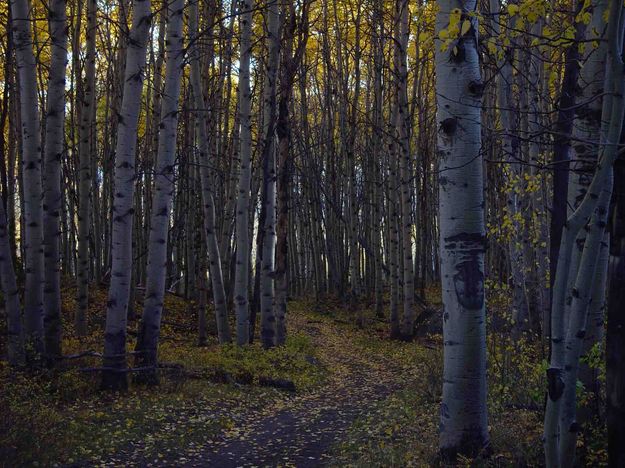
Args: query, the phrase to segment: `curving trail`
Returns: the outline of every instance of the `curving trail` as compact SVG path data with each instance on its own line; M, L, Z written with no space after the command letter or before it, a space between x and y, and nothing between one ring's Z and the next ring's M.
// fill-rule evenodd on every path
M176 464L183 466L216 466L223 468L257 466L280 466L315 467L329 463L331 447L342 440L342 436L359 416L364 415L374 403L387 397L401 386L400 369L382 355L363 353L362 349L352 344L353 332L327 322L309 322L299 326L319 345L320 364L331 371L328 380L318 391L301 395L295 395L285 401L280 401L265 411L248 413L235 428L219 435L207 445L179 458Z

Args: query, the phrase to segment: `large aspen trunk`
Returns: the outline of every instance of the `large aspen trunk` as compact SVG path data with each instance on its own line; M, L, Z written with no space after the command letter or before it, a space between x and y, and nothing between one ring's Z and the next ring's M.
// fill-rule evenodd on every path
M478 25L475 15L476 1L447 0L440 3L440 11L437 16L436 31L447 30L452 43L436 40L436 90L438 98L437 122L438 126L440 240L440 251L443 305L444 364L440 433L440 448L443 459L454 459L457 454L476 456L484 452L489 446L486 400L486 336L484 286L484 261L485 239L483 185L481 143L481 102L483 86L480 74L479 58L477 49Z
M215 222L215 207L213 187L214 183L210 175L209 166L211 162L209 158L210 146L207 131L207 124L204 111L195 116L196 122L196 138L198 139L200 171L200 180L202 196L202 202L204 217L204 227L213 297L213 302L219 342L222 344L231 342L231 335L228 320L226 296L222 271L220 250ZM191 83L194 102L203 111L206 107L201 85L200 66L200 57L196 48L194 46L191 64ZM189 34L194 39L198 33L198 10L196 1L191 1L189 12Z
M17 63L20 105L22 156L21 174L23 187L23 244L25 280L24 286L27 293L24 298L24 327L27 353L30 360L38 361L44 351L43 297L44 283L43 218L42 195L42 164L40 124L37 96L37 81L36 62L32 47L31 22L28 0L11 0L12 20L12 27Z
M126 338L127 312L131 287L132 273L132 241L134 209L133 201L135 180L135 152L137 140L137 130L146 58L146 48L151 18L150 0L134 0L133 20L127 47L126 66L124 77L123 95L118 128L115 158L114 191L112 229L111 278L108 296L105 332L104 364L105 370L102 376L102 389L123 390L127 389L126 366Z
M239 9L240 31L239 101L240 129L240 149L239 153L240 161L238 189L238 194L236 204L236 263L234 293L237 329L237 345L243 345L249 343L249 292L250 258L249 222L251 179L251 104L250 71L252 19L253 0L241 0Z
M173 196L176 153L176 143L180 86L184 55L184 48L182 31L184 0L173 0L167 3L168 13L165 81L161 105L157 158L155 168L148 250L146 286L143 311L136 348L138 367L153 368L137 375L137 379L148 384L158 384L157 361L158 343L165 290L167 258L167 245L170 215Z
M91 145L91 137L95 110L91 107L95 91L95 40L97 25L97 5L96 0L87 0L87 43L84 85L82 89L82 96L79 133L79 157L78 240L77 270L76 274L77 286L77 308L74 323L75 331L78 336L84 336L87 332L88 292L90 276L89 242L90 238L90 194L92 186L92 179L91 168L92 164Z
M46 359L49 364L53 364L61 355L61 302L60 279L60 217L62 206L61 179L61 162L64 149L65 83L67 56L67 43L66 4L65 0L55 0L50 2L49 25L52 46L47 101L44 171L43 215L44 229L44 261L45 275L44 298L44 324Z

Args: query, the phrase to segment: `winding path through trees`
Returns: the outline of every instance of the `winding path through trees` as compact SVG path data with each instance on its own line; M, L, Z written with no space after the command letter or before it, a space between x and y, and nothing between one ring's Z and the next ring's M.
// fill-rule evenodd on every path
M195 457L187 462L187 466L215 466L224 467L293 465L299 467L318 466L328 461L332 447L341 440L344 434L355 420L364 415L374 403L385 398L400 387L401 378L397 367L380 355L363 353L341 335L346 332L339 327L323 326L313 323L303 329L311 335L316 343L327 347L321 354L320 365L332 370L327 382L316 392L298 395L286 401L281 401L266 414L251 413L246 424L223 434Z

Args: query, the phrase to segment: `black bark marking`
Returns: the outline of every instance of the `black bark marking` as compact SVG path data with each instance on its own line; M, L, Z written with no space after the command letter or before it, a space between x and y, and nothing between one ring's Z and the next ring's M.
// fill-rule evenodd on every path
M564 389L565 385L562 376L562 370L557 368L550 368L546 370L547 375L548 389L548 394L550 399L555 402L562 396Z
M477 97L482 97L484 90L484 83L481 81L471 81L468 85L468 89L469 93Z
M453 277L455 290L458 301L465 308L471 310L476 310L482 308L484 303L484 275L479 257L485 250L485 236L481 233L466 233L466 232L445 238L445 248L457 250L461 259L456 266L456 271Z
M458 123L457 119L455 118L450 117L441 121L440 126L441 129L446 135L451 136L455 133L456 129L457 129Z

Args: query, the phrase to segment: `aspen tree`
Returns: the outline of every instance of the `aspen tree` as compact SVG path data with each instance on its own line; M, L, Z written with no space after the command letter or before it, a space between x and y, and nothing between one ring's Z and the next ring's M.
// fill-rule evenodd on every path
M78 235L77 282L77 307L74 324L77 335L84 336L87 332L88 293L90 274L89 242L90 238L90 193L92 189L92 178L91 169L92 165L91 142L91 135L93 130L94 110L92 106L93 97L95 92L95 76L96 48L95 43L97 24L97 0L87 0L87 23L86 46L85 75L82 96L79 132L79 156Z
M50 2L49 25L52 48L48 86L45 137L43 192L44 252L45 281L44 292L44 323L46 356L48 363L53 364L56 359L61 356L61 301L60 278L60 219L62 199L61 186L61 162L64 151L65 83L67 56L67 43L66 4L65 0L55 0Z
M577 207L568 217L563 229L553 293L551 338L552 348L549 368L547 372L548 394L544 428L545 462L548 467L570 466L573 462L577 432L577 424L575 420L575 387L580 350L585 329L589 303L597 269L599 251L603 236L612 186L613 168L623 121L623 94L625 86L623 65L620 55L622 31L622 7L620 2L612 0L609 7L604 92L601 115L602 122L598 163L588 189ZM588 234L579 259L579 267L572 269L575 245L580 232L589 221ZM573 286L568 320L565 320L567 286L571 282ZM576 275L573 280L568 277L572 274Z
M478 2L450 0L441 2L436 22L438 37L435 42L436 74L439 174L439 201L444 351L443 392L440 415L440 450L444 459L454 459L457 454L475 456L486 450L489 444L486 401L486 342L484 280L485 229L481 143L481 105L483 85L481 77L477 47L478 27L475 11Z
M278 0L268 0L266 10L266 29L268 54L263 86L263 146L262 151L263 163L264 225L258 228L265 230L262 239L262 253L260 277L261 340L264 348L275 346L276 322L274 310L274 282L273 278L275 259L276 234L275 230L276 218L276 172L275 149L276 82L280 48L280 14Z
M133 0L133 18L127 47L122 102L119 119L115 157L114 191L112 213L112 226L111 279L108 296L104 343L104 371L102 377L102 389L123 390L127 389L126 366L126 336L127 314L132 278L132 239L134 210L135 154L137 139L137 127L146 58L146 49L151 18L150 0Z
M24 328L28 357L36 362L44 351L43 295L44 284L43 219L42 192L42 150L40 140L40 121L37 97L37 79L36 62L32 47L31 20L28 0L11 0L12 28L17 63L20 104L22 157L21 172L23 188L23 242L25 281L24 286L27 293L24 298Z
M403 289L403 313L401 323L401 334L404 339L408 339L413 336L416 316L415 304L413 250L412 237L413 231L412 227L411 172L411 158L409 128L409 116L407 86L408 71L407 66L407 58L409 14L407 0L396 0L396 11L395 66L397 97L396 133L398 140L400 195L401 221L400 220L402 242L400 251L403 257L402 285Z
M169 10L167 17L166 66L163 93L161 101L158 147L154 178L152 216L149 235L147 272L145 298L136 349L140 354L136 357L139 366L156 368L157 363L157 352L165 289L167 254L167 238L174 186L176 147L180 85L184 55L184 42L182 33L184 0L170 0L165 7ZM158 376L155 368L137 376L141 381L151 384L158 384Z
M240 163L239 170L238 193L236 204L236 263L234 293L237 328L237 345L243 345L249 343L249 292L250 258L249 225L250 194L251 186L251 113L250 65L251 51L252 11L253 7L252 0L239 0L240 45L239 74L239 107L240 129L240 146L239 153Z
M279 89L278 94L278 114L276 126L276 131L278 139L277 223L276 230L277 237L275 275L275 298L274 302L276 321L276 345L280 346L286 343L286 322L288 283L288 239L289 229L288 220L293 162L290 147L292 137L289 108L291 102L294 79L305 49L308 37L308 14L309 2L305 1L300 11L299 31L295 6L291 0L284 0L283 11L288 18L284 23L283 45L282 52ZM295 48L295 35L299 32L299 40Z
M207 133L207 124L204 117L205 113L201 112L196 117L196 137L198 141L200 172L200 179L204 217L204 227L213 297L219 342L223 344L232 341L228 322L226 298L224 284L220 251L215 223L215 208L214 195L212 187L214 183L210 176L209 167L209 139ZM201 82L199 57L195 45L192 49L193 53L191 60L191 83L194 100L201 110L207 109L201 89ZM191 1L189 11L189 32L194 44L197 33L198 13L197 1Z

